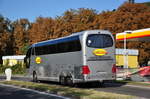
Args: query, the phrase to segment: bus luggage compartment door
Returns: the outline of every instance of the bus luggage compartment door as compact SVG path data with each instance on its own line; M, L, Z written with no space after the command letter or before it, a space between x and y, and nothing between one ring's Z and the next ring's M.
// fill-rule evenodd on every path
M107 53L108 53L110 54L100 55L96 55L92 54L95 52L91 52L94 50L92 49L88 49L89 53L88 51L87 58L87 65L89 69L90 72L87 77L87 80L113 80L113 77L112 68L115 63L115 61L113 49L105 49Z
M112 61L89 61L87 62L90 72L90 73L87 77L88 80L112 80L112 64L113 66Z

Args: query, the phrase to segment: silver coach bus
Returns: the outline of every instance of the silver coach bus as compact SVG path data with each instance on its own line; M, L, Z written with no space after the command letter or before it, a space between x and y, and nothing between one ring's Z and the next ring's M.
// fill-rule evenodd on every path
M70 85L76 83L92 82L99 81L97 82L102 82L106 80L114 80L115 78L115 73L112 72L112 69L115 63L115 47L114 40L112 35L109 31L101 30L87 30L89 31L85 31L77 33L73 33L72 35L65 37L60 38L36 43L31 46L28 50L25 59L26 65L28 69L29 67L29 74L33 76L33 81L44 80L54 81L59 82L62 84L66 84Z

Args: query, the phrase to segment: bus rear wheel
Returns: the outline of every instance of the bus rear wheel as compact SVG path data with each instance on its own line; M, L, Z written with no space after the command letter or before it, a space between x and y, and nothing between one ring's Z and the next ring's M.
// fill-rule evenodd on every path
M61 85L66 85L66 77L62 76L60 76L60 80L59 80Z
M67 85L73 87L74 85L72 77L69 76L67 77L66 78Z

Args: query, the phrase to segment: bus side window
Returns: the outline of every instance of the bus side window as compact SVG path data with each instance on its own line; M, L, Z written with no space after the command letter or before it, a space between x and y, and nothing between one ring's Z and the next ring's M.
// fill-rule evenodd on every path
M68 43L69 47L69 48L68 52L81 51L81 45L79 40L75 40L73 41L72 41Z
M57 51L57 45L55 44L49 46L48 54L53 54L57 53L58 49Z
M81 44L79 40L76 40L75 43L76 48L75 51L81 51Z

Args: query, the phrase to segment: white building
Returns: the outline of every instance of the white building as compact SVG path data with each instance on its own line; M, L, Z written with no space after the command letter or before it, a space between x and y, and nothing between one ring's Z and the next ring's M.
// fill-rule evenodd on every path
M2 58L3 62L3 66L4 65L12 66L18 64L16 63L23 64L24 62L25 55L16 55L14 56L3 56Z

